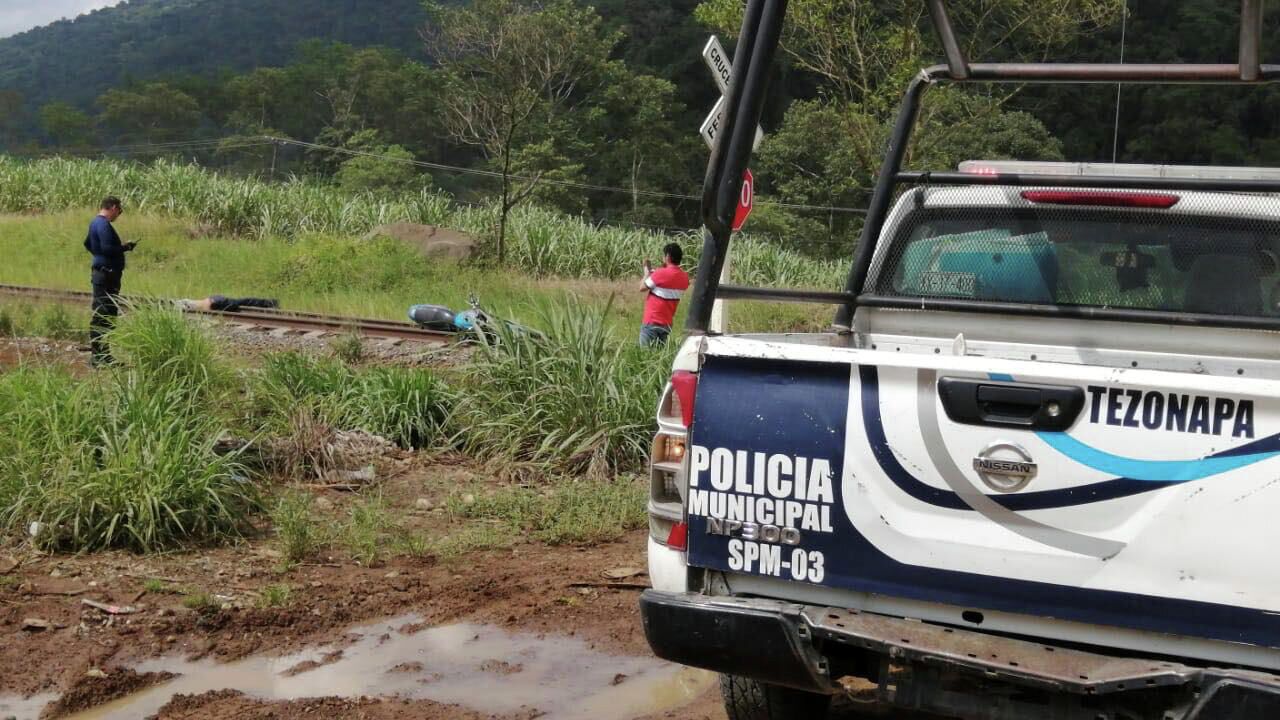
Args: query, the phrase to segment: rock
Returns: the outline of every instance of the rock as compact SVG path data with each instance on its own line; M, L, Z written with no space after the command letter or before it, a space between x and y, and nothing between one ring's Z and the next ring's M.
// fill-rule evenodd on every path
M638 567L621 567L608 570L602 571L601 576L607 579L616 580L620 580L627 579L647 574L646 570Z
M41 631L52 629L54 626L50 621L40 618L25 618L22 622L22 630Z
M348 470L338 471L338 477L342 480L352 483L369 483L374 481L376 477L376 471L374 465L367 465L361 469L353 471Z
M430 499L424 497L416 499L415 506L418 510L429 511L435 506Z
M384 237L400 241L418 249L425 257L458 260L471 259L479 244L478 240L472 235L462 232L434 226L404 222L400 222L376 227L367 234L364 239L369 240Z
M392 571L385 574L383 578L390 579L398 578L401 574L397 571Z
M86 677L98 679L104 679L109 675L100 669L95 667L96 668L90 668L85 674Z
M334 507L334 503L326 497L321 496L316 498L314 502L316 509L323 511L331 511Z

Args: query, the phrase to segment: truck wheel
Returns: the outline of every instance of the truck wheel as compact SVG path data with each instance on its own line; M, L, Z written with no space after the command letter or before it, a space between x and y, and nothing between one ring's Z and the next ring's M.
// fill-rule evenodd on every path
M831 701L831 696L806 692L768 684L742 677L722 674L720 678L721 691L728 720L821 720L826 717Z

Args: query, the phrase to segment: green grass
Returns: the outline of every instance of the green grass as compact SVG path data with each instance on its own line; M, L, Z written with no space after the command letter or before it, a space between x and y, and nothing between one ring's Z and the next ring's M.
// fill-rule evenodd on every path
M643 526L646 521L645 504L647 489L643 483L631 476L612 480L560 479L544 487L516 486L486 495L475 489L454 494L447 501L446 507L454 516L475 520L499 521L511 536L529 534L536 539L553 544L602 542L616 539L628 530ZM463 495L471 495L476 499L469 504L463 501Z
M498 523L482 523L463 526L455 529L446 536L435 540L430 546L433 554L438 558L445 561L454 561L478 552L507 548L514 544L518 538L509 525Z
M25 161L0 155L0 212L21 213L36 211L50 212L89 207L108 194L118 194L129 208L149 214L194 221L228 235L264 238L295 238L318 233L341 237L359 237L378 225L399 221L437 225L487 236L496 225L496 209L491 205L479 208L457 205L447 197L426 191L397 195L347 192L333 186L302 180L270 185L259 180L222 176L195 166L162 161L146 164L106 160L52 159ZM642 259L656 256L667 237L646 231L603 227L534 206L521 206L509 218L508 265L535 276L618 279L633 276ZM746 283L784 286L804 283L835 290L841 277L840 263L812 260L777 246L744 237L736 241L734 255L735 278ZM700 236L691 233L677 239L686 247L692 265L700 248Z
M496 337L483 343L465 372L452 421L458 443L477 457L494 460L508 468L526 468L541 473L587 473L603 477L625 469L638 467L647 451L654 404L670 371L672 349L662 352L613 341L607 327L608 306L599 310L572 305L566 308L544 308L539 334L522 333L503 326L495 327Z
M258 607L263 608L279 608L284 607L290 604L292 596L292 588L286 584L274 584L265 586L262 590L257 602Z
M0 299L0 337L13 337L34 336L74 342L87 342L90 312L87 307L77 307L59 303L49 304L36 304Z
M363 338L357 333L352 332L346 334L330 343L330 347L335 357L347 364L357 364L365 358L366 354Z
M145 551L225 539L239 535L256 503L256 491L235 453L220 453L216 445L226 426L198 400L190 386L151 379L135 370L125 369L81 381L52 369L21 369L0 375L0 451L0 529L14 531L38 521L44 528L34 540L43 548L81 551L120 547Z
M203 613L215 611L220 607L220 602L210 593L201 591L188 594L182 601L182 605L188 609Z
M174 591L164 581L157 578L149 578L144 583L144 589L147 593L154 594L167 594Z
M330 543L330 534L323 522L313 511L314 497L308 493L297 491L289 491L279 497L272 508L270 515L285 565L290 566L313 558Z
M351 507L346 521L340 531L342 542L353 559L366 566L375 565L385 558L387 552L393 545L392 539L400 531L389 515L386 505L380 496L372 495L359 501Z
M386 438L406 448L424 447L436 442L452 403L452 395L443 382L431 371L423 369L384 367L354 369L340 361L294 353L282 353L268 356L252 387L258 423L265 430L279 432L286 427L303 434L300 451L312 443L311 434L317 425L343 430L363 430Z
M639 327L644 295L640 288L638 262L615 280L574 276L570 279L541 279L517 263L515 272L495 271L482 265L427 260L405 245L386 239L371 241L318 234L254 239L230 236L190 237L188 221L129 212L117 224L124 238L141 240L124 276L123 291L127 295L173 298L199 298L216 293L231 296L270 296L289 309L405 321L409 306L425 302L462 309L473 292L491 314L520 321L536 319L538 306L578 303L602 309L614 295L609 315L610 332L621 341L633 341ZM34 216L0 215L0 233L24 251L11 254L0 268L0 283L88 291L87 259L79 242L92 211L85 209ZM826 307L754 303L730 305L731 329L742 332L784 329L821 329L830 323L831 313ZM658 255L664 239L653 237L643 255ZM87 308L77 311L75 329L87 327ZM683 303L676 325L682 324L687 303ZM749 281L735 274L735 282ZM576 252L569 246L558 252Z

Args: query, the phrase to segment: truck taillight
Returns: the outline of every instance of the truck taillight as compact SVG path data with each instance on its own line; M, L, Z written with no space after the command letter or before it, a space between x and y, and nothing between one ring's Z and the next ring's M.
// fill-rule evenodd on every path
M667 538L666 545L672 549L683 551L687 550L688 541L688 527L686 522L681 521L673 524Z
M673 390L671 398L671 414L681 419L686 430L692 426L697 384L697 374L687 371L675 371L670 379Z
M1143 208L1166 209L1171 208L1181 200L1179 195L1168 193L1065 190L1027 190L1021 192L1021 196L1032 203L1043 204Z
M687 530L684 521L684 500L687 477L687 446L689 430L692 424L697 383L697 374L686 371L675 371L659 404L658 419L659 432L655 436L650 451L650 495L648 505L651 537L655 541L670 548L683 551L686 547Z

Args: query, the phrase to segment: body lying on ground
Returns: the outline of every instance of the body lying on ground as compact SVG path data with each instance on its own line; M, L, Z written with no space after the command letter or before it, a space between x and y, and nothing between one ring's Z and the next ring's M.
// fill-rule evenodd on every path
M221 295L212 295L202 299L185 299L177 301L178 306L185 311L204 311L237 312L243 308L256 308L273 309L279 307L279 302L273 299L253 298L232 298Z

